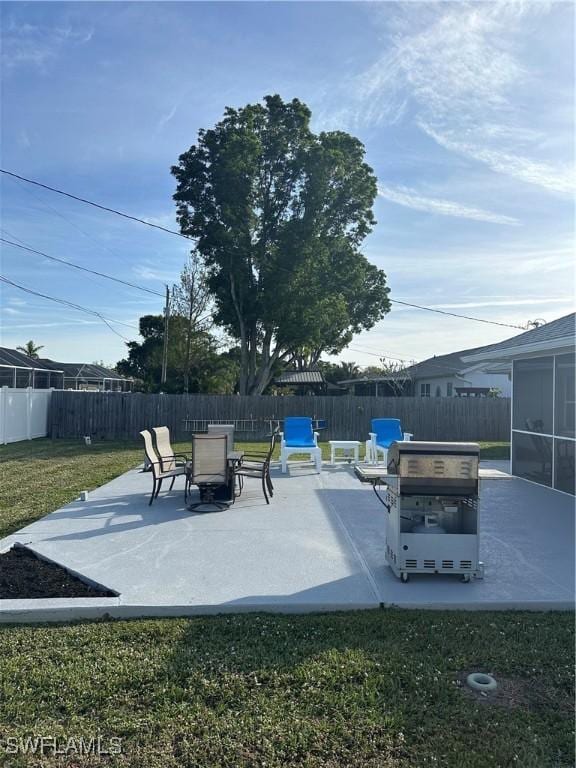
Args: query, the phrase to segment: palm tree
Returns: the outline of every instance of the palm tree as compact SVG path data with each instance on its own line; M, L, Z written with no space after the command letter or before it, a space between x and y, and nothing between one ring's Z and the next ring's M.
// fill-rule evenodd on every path
M38 352L45 347L42 345L35 345L34 340L30 340L23 346L18 346L17 350L22 352L28 356L34 359L38 359L39 357Z

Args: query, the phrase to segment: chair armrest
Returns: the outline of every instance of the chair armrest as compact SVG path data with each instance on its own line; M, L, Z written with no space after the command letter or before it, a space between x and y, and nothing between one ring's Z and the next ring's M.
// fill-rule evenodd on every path
M318 445L318 441L319 433L320 432L314 431L314 442L316 446Z
M185 461L189 461L189 458L184 454L176 454L176 453L171 456L160 456L158 457L160 461L166 461L173 460L179 457L185 460Z
M268 456L268 452L243 452L243 456L242 458L250 457L265 458Z
M405 432L404 434L403 432L403 437L404 441L411 441L413 437L413 433L411 433Z
M370 440L375 441L377 436L376 433L370 432L369 435L369 439L372 439Z

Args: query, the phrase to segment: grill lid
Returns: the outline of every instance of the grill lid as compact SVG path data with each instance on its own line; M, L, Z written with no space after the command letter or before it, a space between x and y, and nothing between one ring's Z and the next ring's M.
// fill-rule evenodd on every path
M447 481L453 480L473 484L477 483L480 450L479 445L475 443L405 441L392 443L388 451L388 473L398 475L404 478L423 478Z

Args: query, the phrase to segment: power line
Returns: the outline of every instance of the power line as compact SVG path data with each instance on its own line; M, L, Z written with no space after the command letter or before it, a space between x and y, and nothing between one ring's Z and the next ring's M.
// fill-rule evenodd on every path
M524 327L506 323L474 317L468 316L433 308L410 303L394 299L389 299L390 302L407 306L418 309L437 313L450 316L473 321L496 325L504 327L508 327L522 330L526 330Z
M96 317L103 321L111 331L124 340L129 342L129 339L121 334L109 324L112 323L122 325L138 331L139 329L129 324L106 317L95 310L87 308L64 299L57 298L34 290L19 284L0 274L0 281L4 283L12 286L24 292L68 307Z
M64 191L9 171L5 169L0 168L0 172L9 176L51 191L67 197L128 219L188 240L195 242L196 239L177 231L155 224L125 213ZM462 319L516 329L525 330L522 326L511 324L469 316L415 304L394 299L389 299L390 302L426 311L432 312ZM284 267L279 267L284 271L291 273L292 270Z
M73 221L67 217L64 213L56 209L48 203L38 194L34 190L22 183L17 179L13 179L24 192L33 197L39 202L42 207L63 220L82 234L82 235L113 256L124 262L127 266L131 266L126 258L120 253L114 251L94 237L86 232Z
M90 269L64 259L50 255L27 246L0 237L0 241L7 244L41 256L53 261L57 262L82 271L87 272L144 292L159 296L164 296L160 292L129 282L95 270Z
M48 185L22 176L4 169L0 168L0 172L6 175L48 190L94 207L99 209L148 226L195 242L195 238L176 231L117 210L100 204L64 191Z

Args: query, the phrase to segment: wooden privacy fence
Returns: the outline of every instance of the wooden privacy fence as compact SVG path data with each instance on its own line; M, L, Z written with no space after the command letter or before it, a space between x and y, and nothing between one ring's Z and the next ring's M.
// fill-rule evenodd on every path
M90 434L94 439L117 440L138 439L140 430L164 424L169 427L174 439L186 439L190 436L185 429L185 420L262 420L262 432L253 437L262 437L267 430L267 419L283 419L290 415L303 415L326 420L326 429L321 432L320 440L339 439L367 439L371 418L386 417L400 418L404 431L412 432L416 440L508 441L510 432L510 400L503 398L421 398L329 397L141 394L137 393L87 392L66 390L53 392L49 415L50 435L54 438L75 438Z

